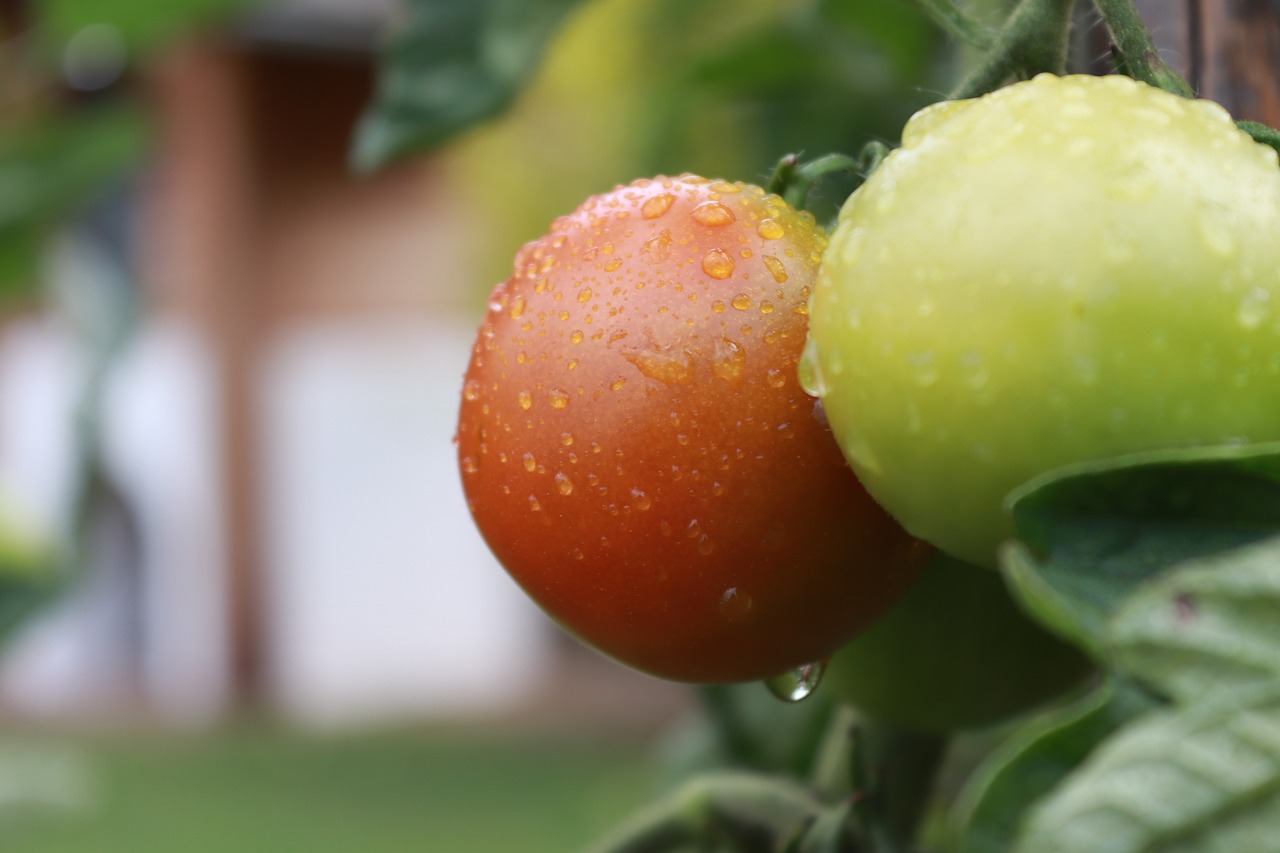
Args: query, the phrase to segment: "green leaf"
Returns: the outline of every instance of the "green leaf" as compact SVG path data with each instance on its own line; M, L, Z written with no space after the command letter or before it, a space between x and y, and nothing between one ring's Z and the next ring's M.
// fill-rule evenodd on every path
M1028 807L1050 791L1118 727L1154 706L1150 697L1124 682L1112 682L1073 704L1052 710L1029 721L995 749L973 773L957 800L953 815L958 853L1008 853Z
M409 5L407 23L389 43L382 58L375 98L356 130L351 159L355 168L367 172L414 152L437 146L469 127L504 110L537 67L546 46L566 17L582 0L413 0Z
M1191 702L1209 693L1270 680L1280 683L1280 538L1273 538L1219 555L1189 562L1143 587L1117 611L1110 624L1109 641L1117 665L1180 702Z
M1138 586L1182 561L1207 557L1280 533L1280 443L1178 449L1140 454L1107 461L1071 466L1039 477L1012 493L1008 502L1020 540L1005 547L1001 563L1017 595L1043 622L1101 658L1106 656L1106 621Z
M1126 727L1101 746L1047 798L1034 808L1014 850L1020 853L1232 853L1275 850L1280 833L1280 683L1271 683L1260 689L1220 693L1194 705L1158 712Z
M133 105L116 105L56 115L36 117L11 124L0 131L0 292L31 287L39 240L46 229L135 162L143 149L146 136L143 114Z
M60 50L65 43L85 27L104 24L116 29L131 51L145 53L160 49L181 33L196 26L212 24L253 4L258 0L92 0L42 0L32 5L36 18L36 27L41 40L52 50Z
M776 850L797 839L824 814L826 807L796 781L786 776L741 772L719 772L697 776L635 814L614 829L607 837L589 849L595 853L653 853L671 850Z

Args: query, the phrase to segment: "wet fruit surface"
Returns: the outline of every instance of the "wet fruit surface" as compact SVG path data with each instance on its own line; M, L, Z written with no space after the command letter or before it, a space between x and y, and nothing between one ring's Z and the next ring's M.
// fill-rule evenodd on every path
M1010 490L1054 467L1150 449L1280 439L1280 174L1275 151L1250 140L1217 104L1180 98L1121 76L1057 78L1044 75L973 101L937 104L916 115L904 130L903 144L845 204L815 287L807 381L822 398L837 436L863 483L910 531L971 562L994 565L998 544L1013 533L1001 505Z
M926 554L867 497L848 468L821 414L795 378L807 326L806 305L826 238L812 220L756 187L685 177L644 180L591 199L518 254L512 278L494 289L465 380L457 437L460 469L473 516L497 557L527 592L568 630L626 664L666 678L725 683L769 676L822 659L886 609L909 584Z

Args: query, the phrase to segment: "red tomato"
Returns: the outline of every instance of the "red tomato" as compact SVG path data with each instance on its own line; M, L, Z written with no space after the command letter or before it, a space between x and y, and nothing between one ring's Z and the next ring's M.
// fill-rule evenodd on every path
M637 669L674 680L714 683L764 678L826 657L884 612L913 581L929 550L906 534L866 495L846 464L815 401L800 389L796 375L807 327L806 305L826 239L813 220L757 187L686 176L639 181L590 199L517 254L513 276L494 290L467 369L457 435L459 462L471 512L490 547L515 580L564 628L605 653Z

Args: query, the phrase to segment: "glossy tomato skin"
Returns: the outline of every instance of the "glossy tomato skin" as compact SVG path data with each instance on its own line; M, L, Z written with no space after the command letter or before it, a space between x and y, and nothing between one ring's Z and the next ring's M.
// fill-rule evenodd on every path
M845 204L827 251L811 309L810 387L820 392L838 439L867 489L913 533L970 562L994 566L999 543L1013 533L1001 505L1011 489L1055 467L1159 448L1280 439L1280 174L1275 150L1252 142L1215 103L1182 99L1124 77L1041 77L969 101L934 105L909 121L900 147Z
M672 680L719 683L763 678L825 657L883 612L909 585L928 552L875 505L852 475L814 401L800 388L795 374L806 331L806 304L826 238L812 220L756 187L686 177L646 179L590 199L518 253L512 277L494 289L466 374L457 434L459 463L470 510L494 554L526 592L568 631L631 667Z

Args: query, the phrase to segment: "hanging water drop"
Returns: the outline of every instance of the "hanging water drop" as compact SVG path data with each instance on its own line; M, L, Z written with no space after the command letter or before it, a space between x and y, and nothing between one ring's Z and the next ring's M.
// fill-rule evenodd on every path
M780 700L793 703L801 701L814 693L820 682L826 666L824 660L799 666L779 675L765 680L764 684L771 693Z

